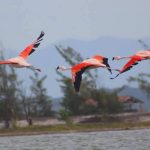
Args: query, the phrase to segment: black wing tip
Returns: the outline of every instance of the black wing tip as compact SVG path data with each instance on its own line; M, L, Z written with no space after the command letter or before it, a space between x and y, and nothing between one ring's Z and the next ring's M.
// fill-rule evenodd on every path
M37 43L33 46L36 48L41 44L39 43Z
M41 31L40 36L36 39L39 40L45 35L44 31Z
M108 62L108 58L104 57L103 59L103 63L108 67L108 71L112 74L112 73L111 69L110 68L109 70L110 66Z
M75 80L74 85L75 92L79 92L80 88L81 81L76 81Z
M56 70L59 70L60 67L58 66L57 65Z
M113 56L112 60L116 59L114 58Z
M43 31L41 31L41 35L45 35L45 32Z

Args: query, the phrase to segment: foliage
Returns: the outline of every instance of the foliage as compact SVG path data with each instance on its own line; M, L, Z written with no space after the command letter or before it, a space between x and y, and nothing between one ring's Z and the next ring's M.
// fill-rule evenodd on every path
M134 82L138 83L138 85L140 88L141 89L146 92L148 98L150 98L150 80L149 80L150 78L150 74L140 73L140 75L139 73L137 77L130 77L128 80L128 82Z
M10 127L10 121L13 127L16 127L15 123L17 119L22 118L25 116L27 121L31 126L32 122L32 117L40 117L49 116L53 113L51 109L52 106L51 99L47 94L46 88L43 87L43 82L45 81L46 77L47 76L44 76L40 78L38 74L34 71L34 76L31 76L30 78L32 82L31 89L30 88L31 93L27 94L28 89L26 90L23 85L23 81L19 80L14 68L9 65L0 65L0 77L1 75L0 82L0 120L3 120L5 124L5 127L8 128ZM0 54L0 60L4 60L4 56L2 52Z
M72 122L70 118L71 114L71 112L65 109L61 109L59 112L60 119L64 120L67 124L72 124Z
M9 121L13 120L12 121L14 126L15 124L15 120L17 116L20 112L21 111L19 107L19 103L17 99L19 94L19 86L22 82L18 80L17 74L16 74L14 69L12 67L8 66L8 67L5 65L1 65L0 68L0 72L1 76L0 81L0 118L4 120L5 122L5 127L8 128L9 126ZM4 57L2 53L1 54L1 59L4 59Z
M31 108L32 112L31 112L33 116L43 117L44 116L50 116L52 115L52 111L51 106L52 108L52 103L51 99L47 94L46 88L43 87L43 84L45 80L48 77L44 76L40 78L38 73L36 72L34 72L34 76L30 76L31 82L32 80L32 84L30 88L32 92L31 94L31 98L30 98L32 102Z

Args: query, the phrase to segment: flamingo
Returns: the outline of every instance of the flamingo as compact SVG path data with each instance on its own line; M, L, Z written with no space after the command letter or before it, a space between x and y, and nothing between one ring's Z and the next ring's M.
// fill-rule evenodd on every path
M71 70L72 74L72 80L74 84L75 91L78 92L79 92L81 82L82 78L82 74L83 74L85 70L90 69L98 68L100 67L108 69L108 70L111 74L113 72L110 70L114 70L118 71L115 69L110 68L110 67L108 63L108 58L104 57L100 55L96 55L91 58L85 60L80 63L68 68L63 66L59 66L55 69L58 71L60 71Z
M39 71L41 71L40 69L36 68L27 62L26 60L30 54L31 54L35 51L35 47L36 48L41 44L39 43L43 40L42 37L44 36L44 32L42 30L41 33L37 39L36 40L36 41L29 45L16 57L5 60L0 61L0 65L5 64L12 65L14 67L18 68L22 68L24 67Z
M137 65L139 61L150 59L150 50L144 50L140 51L131 56L124 57L118 56L113 57L112 60L128 59L130 59L123 67L119 72L114 78L110 78L112 79L116 78L116 77L122 73L123 73L129 70L135 65Z

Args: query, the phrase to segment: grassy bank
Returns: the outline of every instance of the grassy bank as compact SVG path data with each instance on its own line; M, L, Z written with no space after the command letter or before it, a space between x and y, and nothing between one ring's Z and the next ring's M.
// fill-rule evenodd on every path
M64 125L60 125L42 126L38 126L24 127L20 128L18 127L14 129L0 129L0 136L7 136L24 135L33 135L44 134L57 133L61 133L78 132L82 132L99 131L121 130L138 129L150 128L150 122L141 122L137 123L137 122L135 123L105 123L87 124L76 124Z

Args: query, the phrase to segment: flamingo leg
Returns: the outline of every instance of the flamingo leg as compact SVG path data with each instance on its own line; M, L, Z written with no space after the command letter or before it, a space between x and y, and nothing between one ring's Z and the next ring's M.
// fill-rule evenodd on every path
M27 68L38 71L39 72L41 72L41 69L37 68L34 67L34 66L30 66Z

